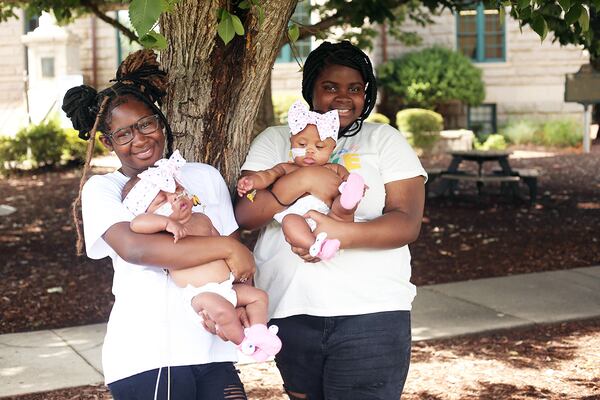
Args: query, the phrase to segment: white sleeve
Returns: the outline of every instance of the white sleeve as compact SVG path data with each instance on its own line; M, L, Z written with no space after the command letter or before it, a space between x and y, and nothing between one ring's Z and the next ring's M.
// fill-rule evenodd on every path
M418 176L423 176L427 181L427 174L420 162L415 152L406 139L400 132L391 126L382 124L378 129L379 131L377 136L379 153L381 175L385 184L393 181L412 178Z
M87 255L93 259L99 259L116 254L114 250L105 242L102 236L110 227L119 222L129 222L134 216L122 205L121 198L121 189L117 183L103 176L92 176L85 184L82 191L82 211L84 235Z
M222 176L216 168L210 167L211 175L211 179L214 184L217 197L220 205L219 209L223 228L222 235L229 235L239 228L234 215L231 196L227 186Z
M289 149L289 139L281 135L278 129L286 129L283 127L269 127L257 136L253 141L245 161L241 168L242 171L259 171L268 169L279 163L287 161L287 159L283 159L280 155Z

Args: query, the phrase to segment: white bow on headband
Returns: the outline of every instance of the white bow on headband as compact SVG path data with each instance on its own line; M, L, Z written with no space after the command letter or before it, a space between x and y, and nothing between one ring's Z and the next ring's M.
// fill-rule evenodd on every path
M294 135L304 130L308 124L312 124L316 125L320 138L323 142L326 138L331 138L337 142L337 137L339 129L339 115L337 110L333 110L323 114L311 111L298 99L290 108L288 112L288 123L292 134Z
M134 185L134 186L122 202L135 216L145 212L152 201L161 190L170 193L175 193L177 181L181 182L181 174L180 169L185 165L186 161L180 154L178 150L175 150L169 159L161 159L156 162L155 167L151 167L138 175L140 181Z

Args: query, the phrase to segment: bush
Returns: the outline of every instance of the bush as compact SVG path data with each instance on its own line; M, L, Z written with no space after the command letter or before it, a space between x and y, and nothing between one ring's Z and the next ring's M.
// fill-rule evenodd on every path
M294 102L300 98L297 92L289 93L284 92L282 93L274 93L272 99L273 103L274 115L274 123L277 125L283 125L287 124L287 117L288 111L290 107Z
M514 121L509 121L507 125L503 128L502 128L500 133L511 143L519 145L523 144L532 143L536 143L536 133L539 128L539 124L533 121L529 120L518 120Z
M400 58L389 61L379 66L377 73L379 84L393 95L398 96L405 106L432 109L440 104L455 100L471 105L481 104L485 96L484 84L481 75L481 70L474 66L469 58L459 53L443 47L433 47L417 52L410 53Z
M502 135L506 137L511 143L519 145L524 144L534 144L555 147L562 147L577 146L582 141L583 129L580 123L569 118L549 120L545 122L523 119L524 120L510 121L501 131Z
M553 147L572 147L577 146L582 142L583 134L583 129L581 124L571 119L558 119L549 121L543 124L542 131L543 131L542 144Z
M72 160L76 162L84 162L86 156L88 141L83 140L78 137L78 132L73 129L65 129L66 141L63 151L63 160ZM96 136L93 156L97 156L107 154L108 150L99 140L101 134L98 132Z
M63 129L61 128L56 120L50 120L36 125L32 125L17 132L15 139L16 143L14 147L16 156L18 161L23 161L28 158L34 167L46 166L53 165L61 161L63 150L66 144L66 135Z
M478 150L482 150L486 151L491 150L503 150L507 148L507 143L504 137L500 134L492 134L487 137L487 139L482 143L475 139L475 148Z
M390 119L384 115L379 113L371 113L367 119L365 121L369 122L385 124L390 124Z
M410 144L425 151L429 151L439 138L439 133L443 127L443 118L440 114L430 110L420 109L405 109L398 112L396 116L396 123L398 127L407 137Z

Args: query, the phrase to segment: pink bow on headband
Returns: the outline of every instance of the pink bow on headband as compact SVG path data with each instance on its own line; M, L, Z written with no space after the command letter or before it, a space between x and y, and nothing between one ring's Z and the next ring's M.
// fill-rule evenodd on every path
M288 123L293 135L298 133L305 129L308 124L316 125L320 139L324 141L325 139L330 138L337 142L337 137L339 129L339 115L337 110L333 110L323 114L311 111L298 99L290 108L288 112Z
M181 181L181 174L180 170L183 165L185 165L186 161L180 154L178 150L175 150L169 159L160 159L155 164L156 167L152 167L141 173L138 176L140 180L152 183L160 190L171 193L176 192L176 180Z

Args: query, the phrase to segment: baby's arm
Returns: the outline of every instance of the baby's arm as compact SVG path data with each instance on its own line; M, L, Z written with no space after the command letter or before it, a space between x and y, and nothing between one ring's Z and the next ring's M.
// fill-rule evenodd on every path
M237 190L240 197L253 189L265 189L275 182L278 178L291 172L298 168L293 163L280 163L269 169L261 171L250 172L239 179L237 185Z
M130 229L136 233L143 233L148 234L166 231L172 233L174 236L174 241L176 242L187 235L186 229L184 225L169 218L161 215L147 213L136 216L130 223Z

